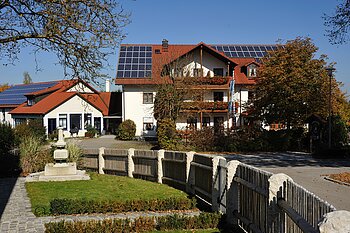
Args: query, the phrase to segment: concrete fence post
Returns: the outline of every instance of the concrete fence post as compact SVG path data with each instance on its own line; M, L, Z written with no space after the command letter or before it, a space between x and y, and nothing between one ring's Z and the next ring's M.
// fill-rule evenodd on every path
M162 183L163 173L163 169L162 162L164 158L164 156L165 150L159 150L157 156L157 160L158 164L157 169L158 170L157 175L157 179L158 183Z
M186 192L190 194L194 194L194 191L193 186L195 182L195 179L194 174L195 176L193 169L191 172L191 163L193 160L193 159L195 152L193 151L186 153Z
M278 221L286 222L285 221L285 219L281 219L285 216L277 205L277 200L278 202L279 195L283 188L283 183L287 181L293 181L292 178L287 175L283 173L277 173L279 174L274 174L270 177L268 181L269 183L269 190L268 199L269 205L267 215L267 225L268 229L266 230L271 231L278 232L282 229L278 229L280 225L275 223ZM275 229L270 229L274 226ZM278 220L279 215L281 218L279 219Z
M226 205L226 215L227 219L226 220L229 224L233 225L237 225L238 224L238 220L239 219L234 216L234 212L238 211L239 204L238 183L234 181L234 177L237 175L237 171L238 167L240 164L240 162L236 160L232 160L227 163L227 184Z
M213 168L212 171L212 198L211 202L212 206L212 211L220 211L220 195L224 187L221 186L226 185L221 182L220 176L221 170L221 169L225 169L220 167L220 159L221 161L225 161L227 160L223 157L221 156L217 156L212 159Z
M324 215L322 220L318 223L319 232L322 233L341 233L350 232L350 211L340 210L338 211L330 212Z
M128 164L127 168L128 176L129 177L133 178L134 167L134 163L133 158L135 149L134 148L130 148L129 150L128 148Z
M104 154L105 152L105 147L101 147L100 149L99 147L98 162L98 170L99 174L105 174L103 168L104 170L105 164Z

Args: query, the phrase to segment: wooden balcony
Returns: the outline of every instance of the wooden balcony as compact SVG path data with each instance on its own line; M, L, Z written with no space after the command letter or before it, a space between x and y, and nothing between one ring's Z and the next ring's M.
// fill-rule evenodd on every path
M225 85L229 84L229 81L233 78L229 76L216 76L214 77L185 77L177 78L176 77L175 82L183 83L187 85L193 85L197 86L202 85L215 85L213 86Z
M182 107L182 111L187 112L227 112L228 110L228 102L219 101L211 102L198 101L194 101L192 102L183 102Z

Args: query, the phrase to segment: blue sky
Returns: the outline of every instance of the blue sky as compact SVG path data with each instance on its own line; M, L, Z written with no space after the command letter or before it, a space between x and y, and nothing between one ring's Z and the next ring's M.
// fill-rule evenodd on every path
M322 17L324 13L331 14L335 11L336 5L341 2L337 0L253 0L249 1L223 0L210 1L206 0L121 0L124 9L132 13L131 22L125 29L127 36L123 43L161 43L162 39L168 39L170 44L196 44L202 41L208 44L271 44L280 39L284 41L294 39L299 36L310 37L319 49L317 56L324 54L328 55L330 62L336 62L336 79L344 83L344 90L350 91L350 43L343 45L331 45L325 35L325 28ZM29 48L23 49L18 61L13 65L3 66L1 62L0 83L8 83L12 84L21 83L23 79L23 72L28 71L34 82L63 79L63 70L57 63L55 56L46 52L36 57L41 71L36 71L36 65L34 57ZM115 77L118 50L109 59L110 67L106 67L105 72L111 76Z

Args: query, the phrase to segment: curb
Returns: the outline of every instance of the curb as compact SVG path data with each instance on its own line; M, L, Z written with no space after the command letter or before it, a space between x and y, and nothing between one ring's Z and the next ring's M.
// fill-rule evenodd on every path
M327 176L325 176L324 179L325 179L332 182L340 184L345 185L350 187L350 184L345 182L339 181L331 178Z

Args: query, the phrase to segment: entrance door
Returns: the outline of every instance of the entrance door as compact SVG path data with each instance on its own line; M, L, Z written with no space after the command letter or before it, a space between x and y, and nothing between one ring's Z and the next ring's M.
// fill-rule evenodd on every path
M54 133L53 132L56 128L56 118L49 118L48 121L48 134Z

